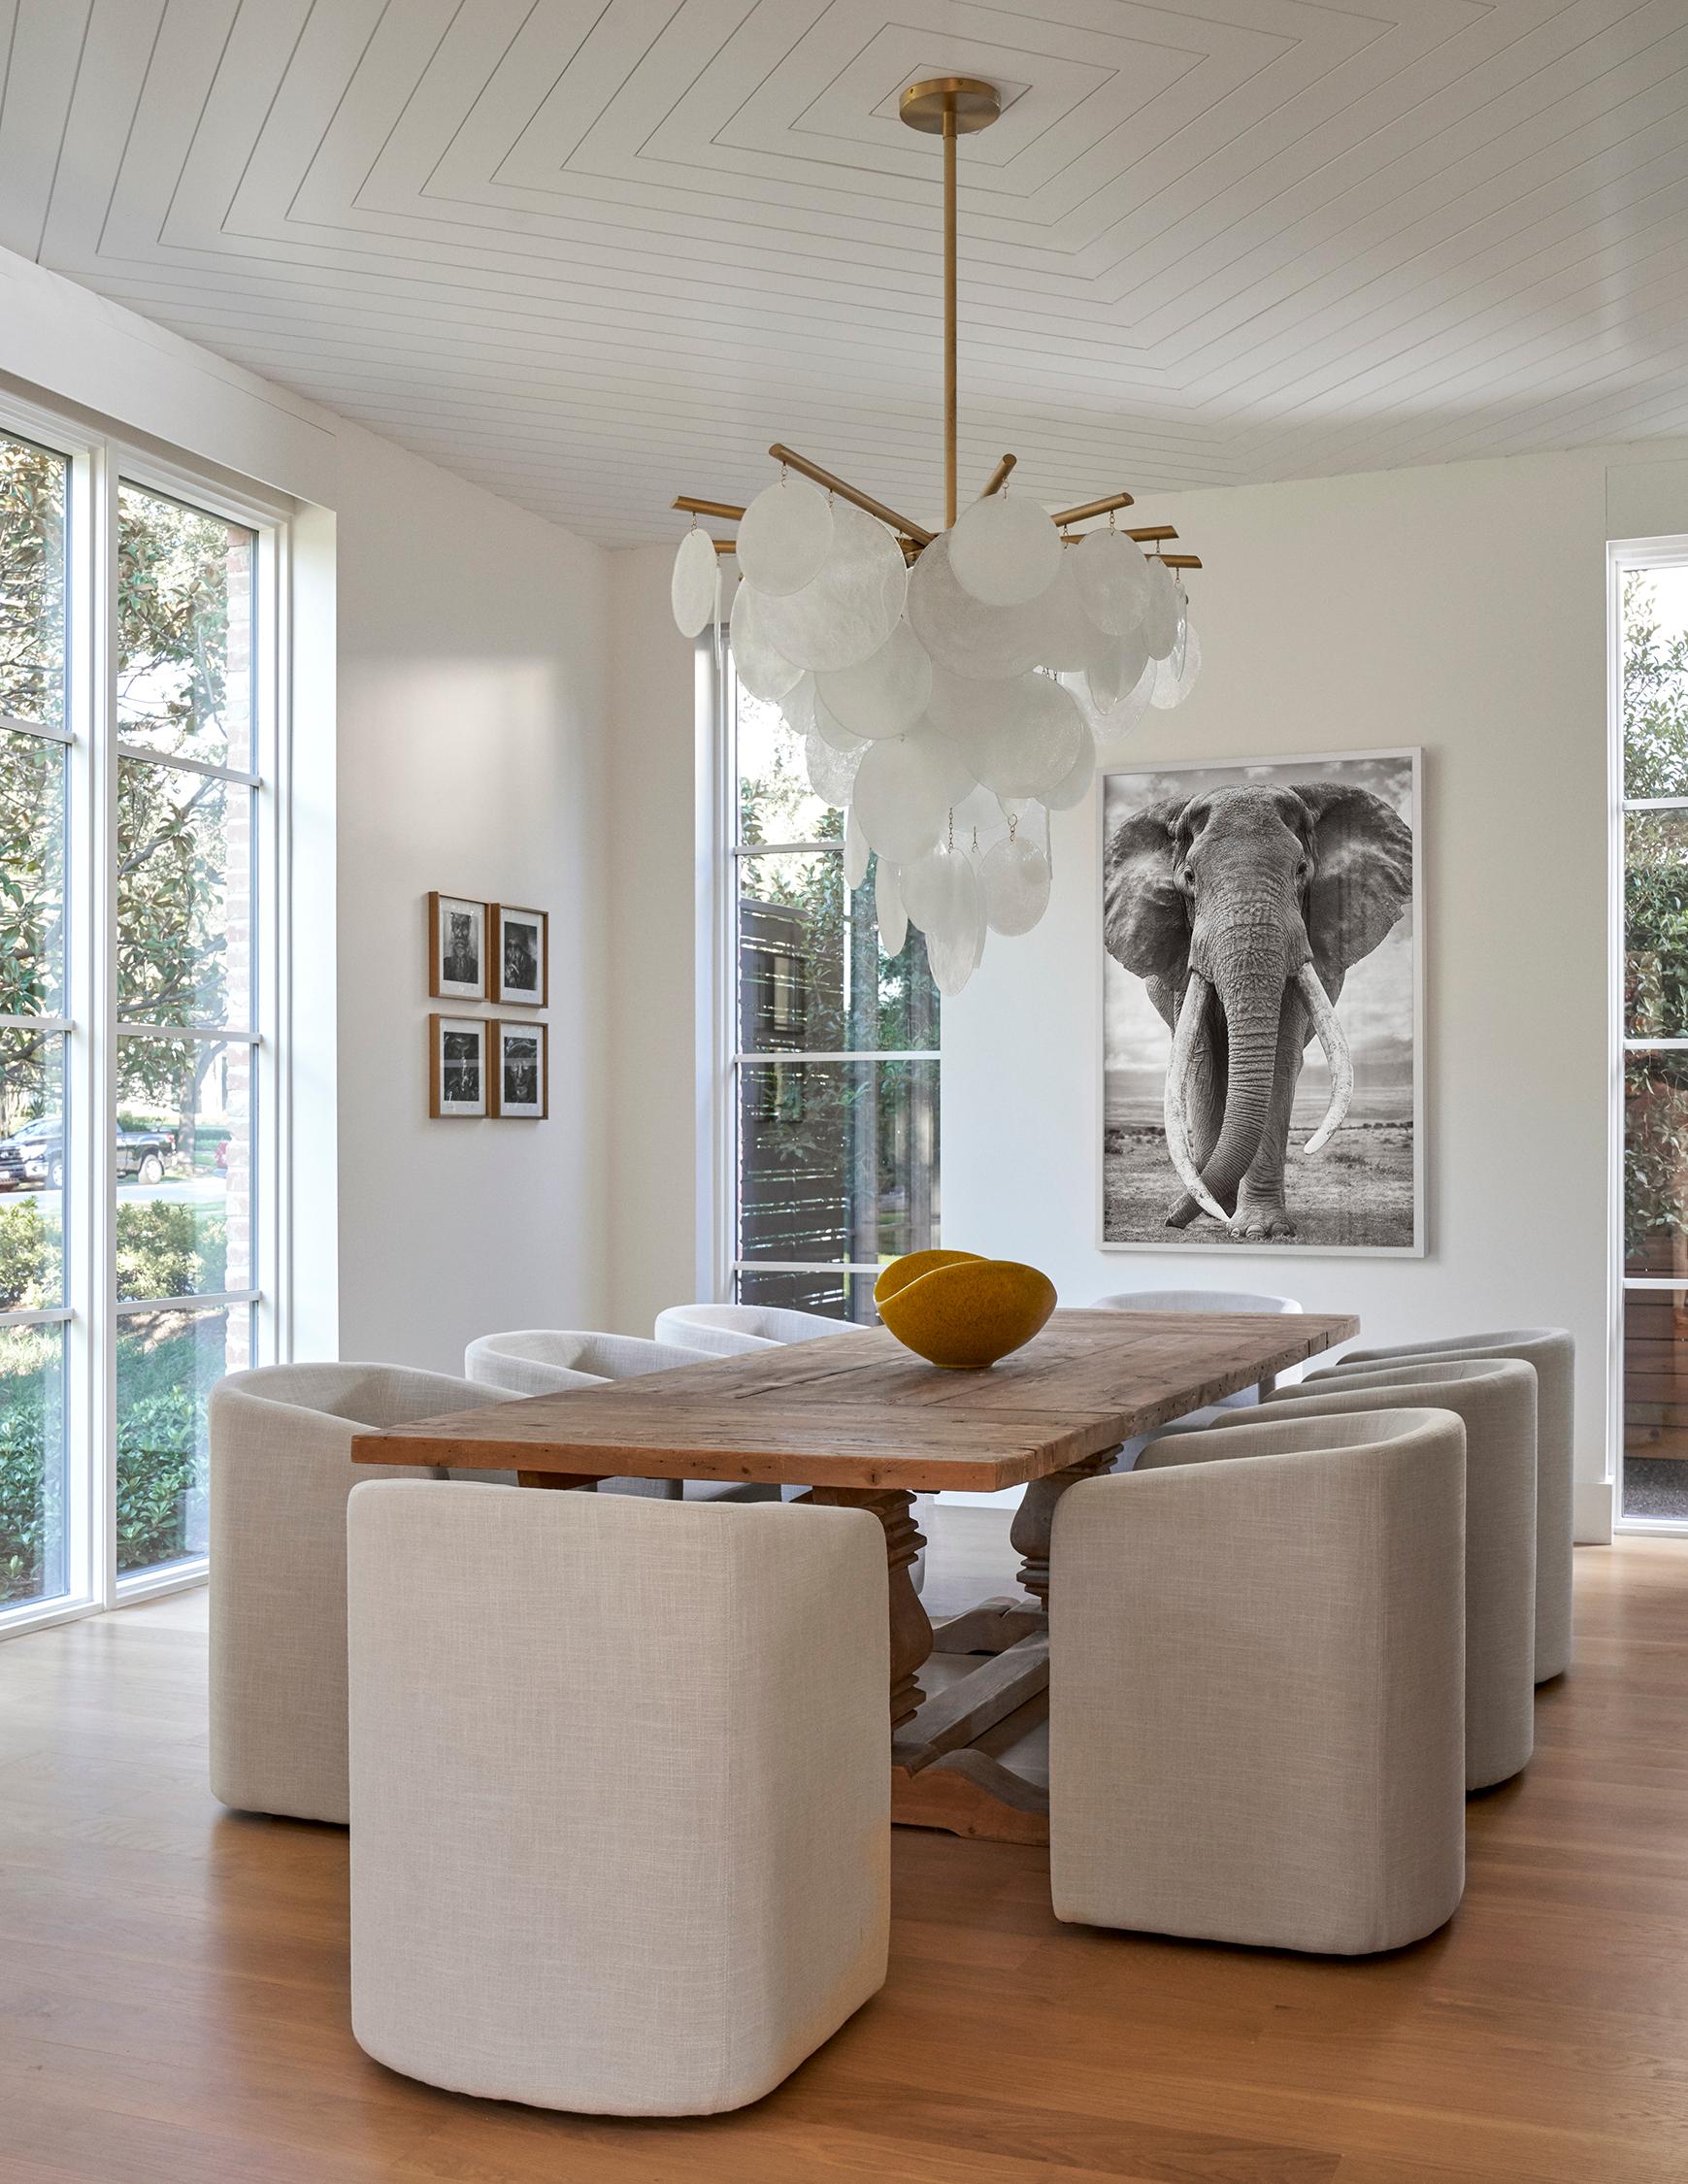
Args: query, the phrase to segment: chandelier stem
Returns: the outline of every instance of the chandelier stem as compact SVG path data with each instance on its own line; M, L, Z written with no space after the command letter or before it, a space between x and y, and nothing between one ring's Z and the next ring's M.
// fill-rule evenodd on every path
M953 527L957 517L958 476L957 308L957 149L956 117L952 107L945 107L943 129L944 288L943 292L944 345L945 523Z

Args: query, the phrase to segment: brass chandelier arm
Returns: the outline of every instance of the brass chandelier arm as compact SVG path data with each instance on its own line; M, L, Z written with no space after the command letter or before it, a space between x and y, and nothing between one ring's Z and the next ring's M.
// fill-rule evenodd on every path
M936 534L907 518L779 443L776 443L769 449L770 455L828 490L837 494L924 547Z
M676 498L672 505L675 510L704 515L710 515L735 521L741 519L745 512L744 507L711 501L682 495Z
M1192 555L1169 555L1163 554L1159 557L1167 568L1175 570L1193 570L1203 568L1203 563L1200 557Z
M1016 465L1017 458L1009 453L1003 456L991 474L980 494L981 499L991 497L1000 490Z
M1134 496L1127 490L1113 495L1057 513L1051 519L1058 528L1065 528L1069 524L1114 512L1134 505Z

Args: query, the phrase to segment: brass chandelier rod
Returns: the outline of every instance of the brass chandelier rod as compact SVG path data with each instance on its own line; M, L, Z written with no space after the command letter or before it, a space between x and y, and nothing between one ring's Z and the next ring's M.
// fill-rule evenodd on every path
M943 150L943 366L945 527L953 526L958 516L958 138L988 127L1000 116L1001 99L995 85L981 80L948 76L914 83L901 93L899 116L907 125L941 138ZM912 561L937 535L782 444L773 444L769 455L888 526L900 539L906 558ZM1135 496L1124 490L1055 513L1051 519L1063 533L1076 523L1132 507ZM1137 544L1163 546L1159 557L1169 569L1197 569L1203 565L1196 555L1167 555L1163 544L1178 535L1164 524L1126 532ZM736 522L745 513L740 506L681 495L673 504L676 510ZM985 482L980 498L985 500L1003 489L1017 461L1014 454L1004 454ZM713 541L718 554L732 553L735 541Z

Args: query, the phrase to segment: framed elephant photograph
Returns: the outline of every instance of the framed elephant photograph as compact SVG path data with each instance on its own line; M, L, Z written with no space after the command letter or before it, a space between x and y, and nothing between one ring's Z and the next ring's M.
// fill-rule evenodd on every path
M1403 750L1107 773L1102 802L1103 1055L1101 1245L1105 1248L1209 1248L1420 1255L1424 1252L1423 1042L1420 752Z

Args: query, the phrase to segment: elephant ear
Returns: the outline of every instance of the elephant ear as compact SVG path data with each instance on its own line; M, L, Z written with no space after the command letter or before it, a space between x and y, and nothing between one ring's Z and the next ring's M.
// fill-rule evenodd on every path
M1124 820L1108 844L1105 864L1105 942L1109 952L1126 970L1142 978L1180 983L1188 967L1189 927L1184 900L1175 881L1175 830L1183 806L1180 800L1164 800Z
M1366 790L1334 780L1299 784L1297 791L1312 818L1313 875L1308 891L1307 923L1317 968L1329 989L1347 968L1375 949L1410 904L1412 894L1413 844L1410 829L1386 801Z

